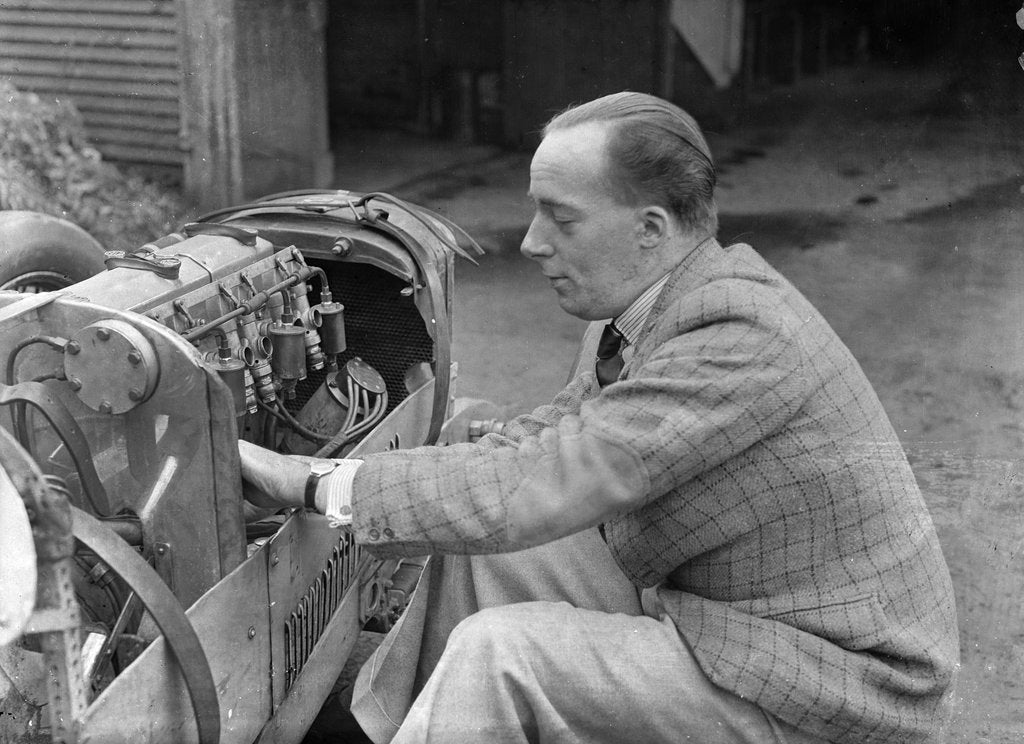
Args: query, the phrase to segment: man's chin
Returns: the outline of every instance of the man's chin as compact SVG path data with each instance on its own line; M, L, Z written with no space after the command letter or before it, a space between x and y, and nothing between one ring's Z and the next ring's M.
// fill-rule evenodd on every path
M578 310L577 306L572 297L563 294L556 289L557 301L560 308L568 314L579 317L577 314Z
M599 310L586 306L574 301L574 298L558 295L558 303L561 309L568 314L585 321L603 320L608 318L609 316L601 313Z

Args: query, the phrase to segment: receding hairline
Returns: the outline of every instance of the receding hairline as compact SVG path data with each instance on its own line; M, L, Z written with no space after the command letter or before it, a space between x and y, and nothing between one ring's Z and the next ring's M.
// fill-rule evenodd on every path
M714 172L714 161L704 133L696 119L686 111L672 102L652 95L630 91L621 91L582 103L571 105L551 117L542 129L542 139L552 132L571 128L589 123L609 125L611 138L630 126L650 127L665 130L678 137ZM661 122L673 120L682 125L680 129L670 128Z
M615 149L618 135L631 121L633 117L607 117L560 123L552 127L545 126L542 135L541 146L551 135L569 134L577 130L593 127L605 135L599 151L600 169L594 176L603 189L616 203L630 207L640 207L648 204L666 209L675 216L675 211L669 204L657 199L649 199L652 195L630 177L616 157ZM575 206L569 202L545 199L540 201L532 191L532 173L531 175L531 187L527 194L537 203L559 204L568 207Z
M592 127L605 136L599 147L594 148L598 161L599 169L593 175L610 195L618 199L621 189L617 183L615 177L616 165L612 156L610 146L613 141L613 132L611 127L605 126L614 122L602 120L603 121L584 121L563 126L544 132L538 152L551 135L570 134L576 130ZM536 201L541 202L532 191L532 177L533 163L531 163L531 184L528 195ZM567 202L559 202L546 198L542 201L549 203L558 203L568 206L573 206Z

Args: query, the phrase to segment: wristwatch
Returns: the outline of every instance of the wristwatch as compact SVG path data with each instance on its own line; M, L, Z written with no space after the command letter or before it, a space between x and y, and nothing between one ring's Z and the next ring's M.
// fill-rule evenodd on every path
M331 473L339 466L335 460L319 459L311 460L310 467L310 472L306 482L304 496L304 504L307 509L316 510L315 499L318 484L321 478Z

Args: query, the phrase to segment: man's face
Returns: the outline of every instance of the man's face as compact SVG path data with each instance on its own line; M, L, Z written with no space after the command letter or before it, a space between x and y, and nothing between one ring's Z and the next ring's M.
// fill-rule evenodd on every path
M522 254L538 262L558 296L559 305L569 314L589 320L613 317L621 313L644 288L641 284L639 240L642 228L639 209L622 204L614 196L608 181L605 153L607 133L605 124L586 124L550 133L538 147L531 164L530 195L535 205L535 214L521 247Z

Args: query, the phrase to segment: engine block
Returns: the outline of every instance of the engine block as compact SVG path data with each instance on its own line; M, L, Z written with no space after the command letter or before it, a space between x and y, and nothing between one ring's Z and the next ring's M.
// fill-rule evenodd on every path
M386 583L395 566L373 561L354 543L301 510L285 515L259 514L243 503L236 442L241 437L281 452L338 456L435 442L451 402L451 297L458 230L441 218L385 194L316 191L274 196L209 215L132 253L107 252L107 270L62 291L34 295L0 292L0 353L7 375L0 385L0 426L31 463L22 465L73 507L78 545L70 563L84 647L80 652L88 696L86 710L65 709L79 734L99 739L119 729L127 740L166 741L207 740L251 741L259 734L283 741L300 739L310 706L326 696L323 670L338 666L320 648L332 636L338 656L338 627L388 613ZM181 607L173 612L148 605L136 574L87 541L92 518L148 565ZM186 610L207 666L181 663L183 678L167 670L183 640L162 626L159 615ZM44 661L29 624L28 634L0 657L27 667ZM217 684L216 696L193 681L239 665L241 652L251 676ZM145 721L128 727L118 713L139 696L150 701ZM227 639L248 627L246 643ZM53 740L71 740L53 723ZM224 706L244 712L238 720ZM25 689L5 693L32 697Z

